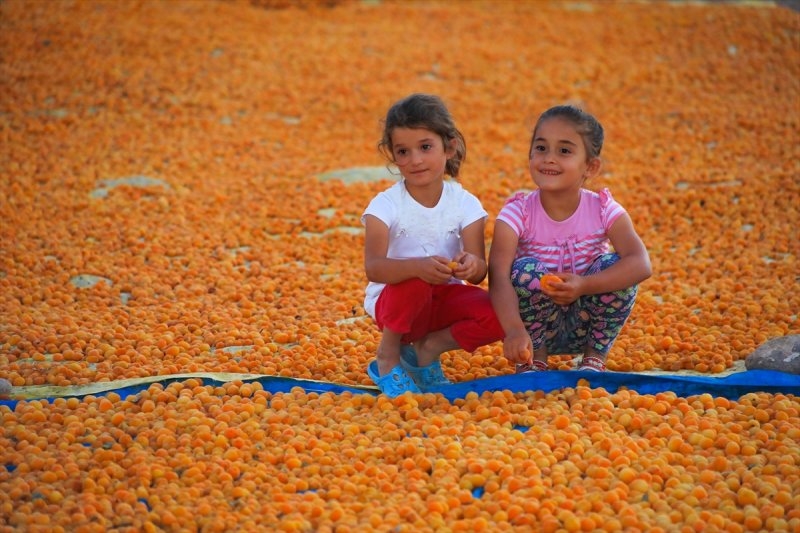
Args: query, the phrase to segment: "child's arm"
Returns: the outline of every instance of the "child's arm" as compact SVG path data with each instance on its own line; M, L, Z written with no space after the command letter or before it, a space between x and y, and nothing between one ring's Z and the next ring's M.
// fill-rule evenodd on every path
M388 226L374 215L366 215L365 220L365 272L369 281L388 284L395 284L413 278L419 278L431 284L440 284L447 283L452 275L452 271L447 264L450 259L436 256L405 259L392 259L387 257L390 236Z
M453 270L453 274L456 278L465 280L476 285L480 283L485 279L488 270L488 266L486 262L485 245L485 219L481 218L464 228L461 233L463 246L463 251L452 259L458 264Z
M609 268L595 275L587 277L587 285L584 294L594 294L611 292L628 288L645 280L651 276L652 272L649 254L643 242L635 230L630 216L626 213L616 219L609 230L608 235L615 252L620 256L620 260Z
M652 271L648 252L644 244L634 228L630 216L626 213L618 217L611 226L608 232L609 238L614 250L621 258L618 262L606 269L593 275L583 276L561 273L557 274L565 281L560 284L555 284L552 289L544 292L560 305L568 305L582 295L608 293L628 288L650 277Z
M519 304L518 297L511 282L511 267L515 257L519 238L507 223L497 220L495 226L489 256L489 290L493 306L499 321L505 333L503 344L504 355L510 361L516 363L524 363L530 360L532 352L532 345L531 340L519 313Z

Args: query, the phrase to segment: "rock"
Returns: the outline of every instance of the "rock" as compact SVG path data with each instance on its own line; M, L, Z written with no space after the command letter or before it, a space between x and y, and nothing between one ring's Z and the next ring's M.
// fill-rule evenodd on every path
M71 278L70 283L77 288L81 289L90 288L102 282L107 284L109 287L113 285L113 281L108 278L89 274L81 274Z
M160 187L167 189L171 188L168 183L160 179L140 175L136 175L122 178L102 180L98 182L98 187L91 192L90 196L94 198L106 198L111 190L117 187L125 185L137 188Z
M347 184L359 182L375 182L383 180L395 181L399 178L399 174L394 174L385 166L379 167L355 167L327 172L318 176L318 179L323 182L337 179Z
M788 335L788 336L772 339L768 341L760 346L745 359L745 366L747 370L753 370L757 369L768 370L773 370L800 375L800 335Z
M12 390L12 385L8 380L0 378L0 397L8 397Z

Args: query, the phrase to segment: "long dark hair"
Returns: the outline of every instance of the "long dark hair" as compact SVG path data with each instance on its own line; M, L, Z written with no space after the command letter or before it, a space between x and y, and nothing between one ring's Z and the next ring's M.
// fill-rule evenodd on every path
M576 106L570 105L558 105L550 108L540 115L534 128L531 138L531 142L529 150L529 158L533 147L533 142L536 137L538 129L543 122L556 117L563 118L574 124L577 133L581 135L587 155L587 161L599 157L603 146L604 138L604 131L602 126L594 116Z

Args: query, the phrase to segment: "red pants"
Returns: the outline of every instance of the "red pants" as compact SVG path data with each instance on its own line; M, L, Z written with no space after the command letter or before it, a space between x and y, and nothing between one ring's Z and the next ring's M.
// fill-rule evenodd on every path
M402 343L412 343L435 331L450 328L450 333L463 350L473 352L479 347L503 339L505 334L496 316L488 292L477 286L458 284L432 285L418 278L414 278L400 283L385 286L376 304L375 320L381 331L385 328L403 334Z

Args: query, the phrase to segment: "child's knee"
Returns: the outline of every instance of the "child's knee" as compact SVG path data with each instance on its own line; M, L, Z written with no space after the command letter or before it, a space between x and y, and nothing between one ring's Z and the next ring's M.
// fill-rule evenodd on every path
M594 260L587 271L587 274L595 274L608 268L615 264L620 260L620 256L615 253L607 253L601 255Z
M544 263L535 257L529 256L523 256L514 260L511 267L512 272L535 272L546 273L548 270Z

